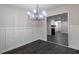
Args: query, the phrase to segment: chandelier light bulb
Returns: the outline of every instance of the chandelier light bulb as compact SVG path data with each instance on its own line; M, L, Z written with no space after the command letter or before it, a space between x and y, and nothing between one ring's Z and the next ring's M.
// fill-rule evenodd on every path
M35 17L33 13L32 16L33 19Z
M29 18L36 20L39 19L37 20L45 19L47 16L46 10L45 12L44 10L40 12L38 9L38 4L36 4L36 10L35 8L32 12L28 11L27 14Z
M38 10L34 9L34 13L37 13L37 11Z
M46 11L42 11L42 13L44 16L48 16L47 15Z
M42 16L40 13L39 18L43 18L43 14Z
M27 15L31 15L30 10L29 12L28 10Z

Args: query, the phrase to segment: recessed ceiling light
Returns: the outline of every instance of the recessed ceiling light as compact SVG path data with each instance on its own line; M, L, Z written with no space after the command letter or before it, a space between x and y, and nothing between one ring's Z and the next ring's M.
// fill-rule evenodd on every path
M61 23L60 19L59 21L56 22Z

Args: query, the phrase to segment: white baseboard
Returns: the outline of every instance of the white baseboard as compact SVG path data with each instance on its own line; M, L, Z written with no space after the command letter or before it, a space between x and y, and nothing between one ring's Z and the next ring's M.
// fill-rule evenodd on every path
M16 45L16 46L12 47L5 50L4 50L1 52L0 53L3 53L17 48L37 40L29 41L29 42L25 42L23 44L18 44L18 45ZM38 40L38 39L37 39Z

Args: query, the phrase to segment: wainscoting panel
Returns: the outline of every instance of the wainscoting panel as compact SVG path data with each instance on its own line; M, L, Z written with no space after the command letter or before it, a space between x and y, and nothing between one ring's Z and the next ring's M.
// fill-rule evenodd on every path
M0 30L0 53L4 52L5 50L5 30Z
M16 39L16 34L15 30L6 30L6 50L10 50L14 48L15 48L17 42Z

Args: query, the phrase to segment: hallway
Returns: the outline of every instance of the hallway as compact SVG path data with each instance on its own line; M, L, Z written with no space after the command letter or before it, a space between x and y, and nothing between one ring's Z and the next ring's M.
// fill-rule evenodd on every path
M63 45L68 46L68 34L64 33L57 32L56 34L52 36L48 35L47 38L48 41L53 42L58 44L62 44Z

